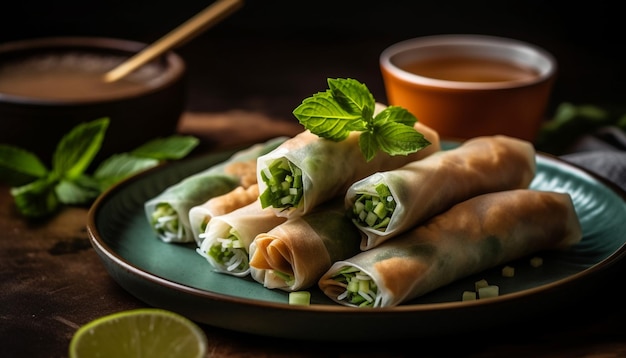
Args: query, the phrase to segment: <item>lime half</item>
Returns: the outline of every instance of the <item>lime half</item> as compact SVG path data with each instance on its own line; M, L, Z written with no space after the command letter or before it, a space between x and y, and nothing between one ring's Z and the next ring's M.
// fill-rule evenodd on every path
M146 357L156 358L165 357L180 357L199 358L205 356L207 348L207 338L201 328L189 319L170 311L153 308L146 308L119 312L98 318L79 328L75 333L70 343L69 358L106 357L124 358L129 357L137 358Z

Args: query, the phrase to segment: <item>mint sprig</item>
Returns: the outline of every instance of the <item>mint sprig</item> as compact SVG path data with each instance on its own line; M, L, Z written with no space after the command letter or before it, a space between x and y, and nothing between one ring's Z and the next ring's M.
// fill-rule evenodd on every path
M64 205L76 205L89 204L103 192L116 183L139 172L158 165L164 161L183 158L198 145L199 141L196 137L175 135L167 138L158 138L150 141L130 152L116 154L102 161L90 175L87 171L101 147L110 119L105 117L89 122L79 124L61 139L53 155L50 169L33 153L21 148L0 143L0 180L11 186L11 192L18 210L22 215L32 218L39 218L51 215Z
M431 144L425 137L414 128L417 118L405 109L398 106L389 106L375 115L376 102L368 88L357 80L340 78L334 79L328 78L329 87L326 91L317 93L303 101L292 113L304 127L320 137L338 142L346 139L352 131L361 132L359 139L359 146L367 161L371 160L380 150L390 155L407 155L418 151Z

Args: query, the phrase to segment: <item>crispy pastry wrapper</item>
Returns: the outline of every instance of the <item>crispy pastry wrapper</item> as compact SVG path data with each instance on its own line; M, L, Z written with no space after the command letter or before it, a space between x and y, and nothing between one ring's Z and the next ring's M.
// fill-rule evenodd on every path
M335 200L319 207L314 212L298 217L291 218L284 223L267 232L257 235L250 247L250 256L251 276L266 287L272 289L279 289L290 292L308 288L315 285L320 276L329 269L333 262L350 257L358 253L362 234L345 214L341 200ZM284 278L276 274L277 271L292 276L294 282L286 282Z
M189 218L189 210L193 207L201 204L212 198L228 193L239 186L250 185L250 170L252 170L252 178L256 179L256 159L276 148L285 141L287 137L277 137L262 143L256 144L235 153L227 160L187 177L175 184L167 188L162 192L144 204L144 210L148 220L161 240L170 243L183 243L195 241ZM170 235L164 234L154 228L152 216L160 204L168 204L174 210L179 227L178 233Z
M201 241L200 235L204 233L208 222L214 217L226 214L252 203L258 199L258 184L254 183L248 187L240 186L225 194L211 198L204 203L193 207L189 211L189 220L192 233L197 244L200 245Z
M431 144L417 152L406 155L392 156L380 151L371 161L367 162L359 147L359 140L360 132L352 132L347 139L337 142L321 138L307 130L286 141L273 151L258 158L257 165L257 181L259 185L259 192L262 193L268 188L261 178L261 171L268 167L273 161L282 158L286 158L302 170L304 194L299 206L287 208L271 208L280 216L291 217L300 216L310 212L318 205L338 196L343 196L350 185L356 181L378 171L394 169L413 161L422 159L440 150L440 140L437 132L418 121L414 126Z
M345 291L345 287L333 278L342 267L351 266L358 268L371 277L379 288L374 307L391 307L423 295L456 280L540 251L565 249L579 242L582 237L582 229L569 194L520 189L480 195L457 204L447 211L432 218L424 224L406 232L370 250L362 252L349 259L337 262L320 278L318 285L327 296L341 304L351 305L336 298Z
M347 209L351 211L358 194L376 194L376 186L383 182L389 188L396 202L396 207L386 228L376 229L362 225L355 220L355 224L365 233L361 246L361 250L368 250L446 210L455 204L478 195L497 191L528 188L536 172L535 149L531 143L524 140L498 135L473 138L454 149L439 152L417 161L412 162L398 169L376 173L354 183L347 190L345 200Z
M249 265L246 263L247 268L243 270L236 270L230 271L223 267L212 258L207 252L213 244L217 244L219 239L223 239L228 237L231 228L237 230L243 246L246 251L246 262L248 257L248 252L250 245L256 236L260 233L268 231L286 221L285 218L274 215L273 211L261 208L260 202L257 200L252 203L223 215L213 217L209 222L206 228L204 238L200 244L197 252L206 259L215 271L241 277L246 276L250 273Z

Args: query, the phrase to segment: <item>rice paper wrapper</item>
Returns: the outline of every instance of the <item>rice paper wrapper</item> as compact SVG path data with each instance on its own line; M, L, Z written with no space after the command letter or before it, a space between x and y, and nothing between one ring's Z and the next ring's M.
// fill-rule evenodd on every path
M290 292L308 288L315 285L322 274L328 270L333 262L353 256L358 252L362 234L345 214L342 201L336 201L321 206L315 211L300 217L293 218L267 232L257 235L250 248L250 258L251 274L254 279L270 289L279 289ZM285 282L284 273L294 278L292 282Z
M349 259L336 262L319 280L318 285L327 296L340 304L351 306L347 301L337 299L345 290L345 286L332 278L344 267L351 266L360 269L372 278L378 287L374 307L392 307L425 294L456 280L539 251L565 249L579 242L582 237L581 227L569 194L521 189L485 194L469 199L434 217L423 225L415 228L370 250L362 252Z
M242 165L248 167L251 162L253 166L252 173L256 181L256 159L276 148L288 138L284 137L277 137L260 144L256 144L233 154L229 159L185 178L177 183L167 188L157 196L147 201L144 205L144 210L148 220L152 225L152 215L160 203L169 204L175 211L180 228L180 234L174 236L157 234L162 241L170 243L183 243L195 241L189 218L189 210L193 207L201 204L214 197L225 194L241 185L245 175L240 169Z
M440 150L440 140L437 132L418 122L414 126L431 144L417 152L406 155L392 156L380 151L371 161L367 162L359 147L359 140L360 132L352 132L344 141L336 142L321 138L307 130L286 141L273 151L258 158L257 165L257 181L259 185L259 192L263 193L267 188L267 184L262 180L261 171L268 168L272 162L284 157L303 171L303 197L298 206L285 208L272 208L278 216L293 217L300 216L310 212L317 206L338 196L344 196L348 188L352 183L378 171L394 169L413 161L422 159Z
M361 250L369 250L461 202L475 196L498 191L528 188L536 173L535 152L532 143L519 139L500 135L472 138L454 149L439 152L420 160L409 163L398 169L376 173L354 183L348 188L345 198L346 207L351 211L358 194L376 195L375 187L382 183L388 187L396 202L396 207L386 229L376 229L365 226L355 220L355 224L366 234L361 244Z
M201 241L200 235L205 233L207 223L214 217L226 214L252 203L258 199L258 185L254 184L247 188L240 186L225 194L211 198L204 203L193 207L189 211L189 220L192 233L197 244L200 245Z
M206 259L215 271L241 277L249 275L248 254L250 245L256 236L260 233L268 231L287 220L282 217L277 217L272 211L261 208L260 202L257 200L252 203L223 215L213 217L206 227L204 238L199 246L198 253ZM245 262L246 269L229 271L211 257L207 252L213 245L220 245L219 240L228 237L231 229L235 229L238 233L244 249L246 251Z

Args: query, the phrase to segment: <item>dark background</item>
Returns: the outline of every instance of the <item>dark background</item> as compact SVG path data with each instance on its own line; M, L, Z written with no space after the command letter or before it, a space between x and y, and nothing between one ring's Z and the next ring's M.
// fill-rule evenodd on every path
M476 33L510 37L534 43L550 51L558 60L559 72L549 111L562 102L621 105L625 97L626 63L623 49L626 44L622 14L617 2L601 1L583 2L509 1L344 1L248 0L242 8L220 23L176 50L187 61L189 72L189 109L197 111L221 111L235 108L265 112L279 119L292 119L291 111L305 98L326 88L326 77L351 77L365 83L380 102L387 102L378 65L378 56L384 48L398 41L417 36L450 33ZM165 1L76 1L72 0L42 1L14 1L7 10L6 3L0 11L0 42L24 38L63 35L90 35L116 37L148 42L156 40L212 3L189 0Z

